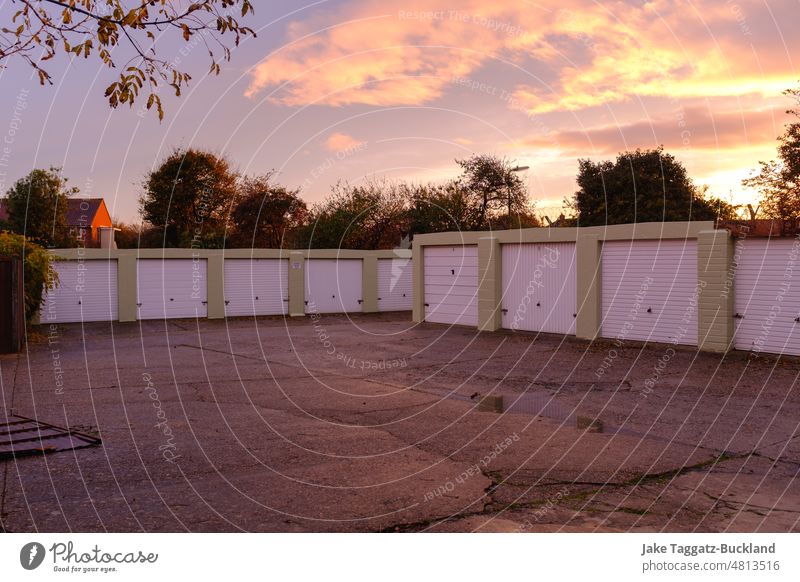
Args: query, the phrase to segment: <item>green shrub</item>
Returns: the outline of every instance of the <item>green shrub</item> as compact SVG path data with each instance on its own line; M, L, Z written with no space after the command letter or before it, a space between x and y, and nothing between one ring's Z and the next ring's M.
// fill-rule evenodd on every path
M42 302L44 291L54 288L58 283L58 277L57 272L54 268L52 258L45 248L31 241L22 235L4 231L0 235L0 256L10 256L24 259L25 309L26 320L29 321L38 310Z

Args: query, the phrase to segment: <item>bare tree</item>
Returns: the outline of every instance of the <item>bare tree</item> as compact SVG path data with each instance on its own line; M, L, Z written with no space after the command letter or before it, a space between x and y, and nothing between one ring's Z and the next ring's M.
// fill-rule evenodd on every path
M474 231L484 229L504 211L507 216L506 222L513 222L512 216L531 211L527 189L521 178L515 173L518 168L513 167L509 160L490 155L474 155L467 159L455 161L462 169L462 175L459 179L459 184L468 192L471 203L476 209L476 217L473 227Z

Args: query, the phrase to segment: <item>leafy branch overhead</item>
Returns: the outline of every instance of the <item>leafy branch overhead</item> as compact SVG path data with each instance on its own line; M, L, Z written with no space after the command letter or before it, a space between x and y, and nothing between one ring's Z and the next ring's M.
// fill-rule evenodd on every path
M235 46L247 35L255 37L254 30L240 24L239 20L254 11L250 0L207 0L192 3L166 0L141 0L133 7L121 0L16 0L19 8L0 30L0 66L5 66L11 58L21 59L36 71L41 84L53 83L46 63L61 51L73 57L97 57L108 67L119 71L119 77L106 88L105 95L114 109L121 104L132 106L140 96L146 95L146 109L155 108L161 120L165 116L159 92L162 86L170 87L177 97L192 78L188 73L177 68L180 59L162 56L157 49L157 43L169 40L170 35L176 35L185 42L197 42L208 52L211 73L220 74L220 60L230 61L232 51L224 39L232 39Z

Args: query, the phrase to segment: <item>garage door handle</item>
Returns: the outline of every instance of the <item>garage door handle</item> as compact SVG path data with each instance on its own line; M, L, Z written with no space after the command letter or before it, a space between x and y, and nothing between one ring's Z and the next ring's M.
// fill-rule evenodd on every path
M451 269L451 274L454 275L455 275L455 270L453 269Z
M141 307L142 305L142 303L137 303L137 305L136 303L137 307Z
M506 308L502 308L501 311L503 314L507 314L509 310Z
M796 323L799 322L800 322L800 317L796 317L794 320Z
M360 298L358 301L359 304L362 304L363 302L362 298L361 300Z
M230 301L229 300L225 300L225 305L229 305L230 303Z
M81 305L82 303L82 302L80 299L78 302L78 305Z
M427 307L429 306L429 303L424 303L424 306Z
M541 306L540 302L537 302L536 306L539 307Z
M647 313L652 313L652 308L648 308L647 311Z
M309 302L307 300L303 302L305 303L303 304L308 305Z
M733 317L737 319L744 319L744 316L742 314L738 313L735 313Z

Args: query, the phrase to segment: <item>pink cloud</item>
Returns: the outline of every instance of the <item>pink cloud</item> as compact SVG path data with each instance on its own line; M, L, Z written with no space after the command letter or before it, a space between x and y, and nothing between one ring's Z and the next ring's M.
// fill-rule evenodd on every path
M789 55L800 47L800 37L763 34L755 54L751 39L765 8L756 0L737 0L736 8L716 0L678 1L657 0L640 4L618 1L600 3L577 0L543 1L535 4L500 0L468 0L443 7L434 2L410 3L405 0L356 0L335 12L289 25L287 44L269 56L254 69L246 95L252 96L269 89L272 101L292 106L311 104L335 106L361 104L380 106L425 104L445 97L452 78L472 76L479 68L491 65L500 73L512 65L549 71L556 76L549 86L532 84L518 85L514 100L531 113L583 109L644 96L671 95L680 99L701 96L774 95L796 81Z
M337 132L332 134L324 141L324 145L328 150L336 152L345 151L356 148L361 145L363 141L358 140L352 136L347 134Z
M596 127L580 130L554 131L546 137L536 137L523 140L522 145L540 147L555 147L569 153L580 156L603 154L614 154L626 150L638 148L650 148L664 145L668 151L689 150L712 150L735 149L774 143L776 138L783 130L782 124L788 118L782 108L715 112L706 107L692 106L672 111L669 115L622 125Z

